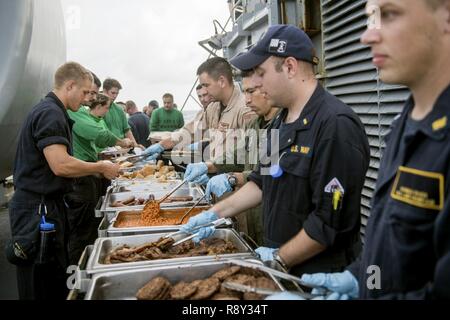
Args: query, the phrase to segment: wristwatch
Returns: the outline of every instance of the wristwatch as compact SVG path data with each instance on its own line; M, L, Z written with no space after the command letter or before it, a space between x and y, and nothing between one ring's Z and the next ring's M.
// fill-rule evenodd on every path
M284 261L279 254L279 249L277 249L277 250L273 252L274 260L277 262L287 271L289 270L289 267Z
M237 184L237 178L236 176L232 174L228 174L228 177L227 178L230 185L233 190L236 188Z

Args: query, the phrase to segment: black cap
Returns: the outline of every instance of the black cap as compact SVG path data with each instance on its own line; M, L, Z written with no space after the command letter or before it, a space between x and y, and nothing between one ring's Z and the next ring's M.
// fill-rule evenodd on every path
M159 108L159 103L155 100L151 100L153 101L150 101L148 105L153 107L156 108L154 109Z
M318 59L316 56L316 50L311 40L307 34L298 27L291 25L272 25L254 47L253 47L247 52L238 54L230 60L230 63L237 68L241 70L249 70L253 69L261 64L271 56L288 57L294 57L300 60L308 62L312 64L318 64Z

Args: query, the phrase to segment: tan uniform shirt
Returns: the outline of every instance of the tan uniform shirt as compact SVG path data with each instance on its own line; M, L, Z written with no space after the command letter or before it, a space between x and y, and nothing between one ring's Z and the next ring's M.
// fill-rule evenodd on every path
M198 112L193 120L186 124L180 129L176 131L171 134L171 140L177 144L176 147L178 149L192 143L197 142L203 139L203 134L207 128L206 117L206 110L202 110Z
M245 106L245 98L239 87L235 85L231 98L227 106L223 107L220 102L214 102L209 105L206 112L206 124L209 131L207 135L210 140L210 161L219 163L228 162L234 163L235 144L245 146L245 125L258 117L250 108Z

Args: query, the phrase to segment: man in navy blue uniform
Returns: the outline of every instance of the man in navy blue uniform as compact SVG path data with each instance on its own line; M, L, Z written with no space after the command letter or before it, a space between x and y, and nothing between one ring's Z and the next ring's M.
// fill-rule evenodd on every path
M272 161L262 158L256 170L251 173L246 184L242 188L207 211L191 219L182 229L189 232L194 227L218 218L235 216L261 203L263 210L263 246L255 250L264 261L276 260L297 275L314 272L340 272L360 254L360 197L370 156L367 138L361 121L353 110L324 89L316 79L314 69L317 60L312 40L300 28L290 25L274 25L269 28L263 38L249 51L232 58L230 63L241 70L254 70L250 81L272 102L283 109L268 128L267 154L274 155ZM205 229L200 236L210 235Z
M450 0L368 0L367 8L370 24L360 41L372 48L374 65L379 69L380 79L385 83L406 85L412 93L398 119L393 122L391 130L386 139L386 147L380 167L376 190L372 200L372 208L366 231L365 245L362 255L342 273L304 275L302 279L312 285L326 287L335 292L327 298L334 299L450 299L450 200L448 196L450 187L450 74ZM289 294L272 298L290 298Z
M14 177L15 193L9 205L9 210L12 239L5 249L9 261L17 266L17 280L20 299L63 299L67 296L66 271L68 264L68 227L67 204L63 196L72 190L73 178L99 174L109 179L117 177L120 167L108 161L90 163L78 160L72 156L72 120L68 117L67 110L77 111L89 93L93 79L91 73L77 63L69 62L59 67L55 74L54 89L31 110L24 122L20 134L14 166ZM54 225L54 242L50 241L45 248L40 245L40 224L43 215L46 221Z

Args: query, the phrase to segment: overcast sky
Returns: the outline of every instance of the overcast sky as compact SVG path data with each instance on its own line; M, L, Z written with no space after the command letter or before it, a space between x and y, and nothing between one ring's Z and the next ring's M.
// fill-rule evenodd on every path
M167 92L174 94L175 102L181 107L195 80L196 69L208 57L208 53L198 45L198 41L208 38L214 34L213 19L217 19L224 26L229 16L227 0L127 0L61 0L66 20L67 60L77 61L91 70L103 81L107 76L119 80L123 87L117 101L134 100L140 109L152 99L156 99L161 104L163 94ZM185 108L194 109L199 108L195 101L190 100Z

